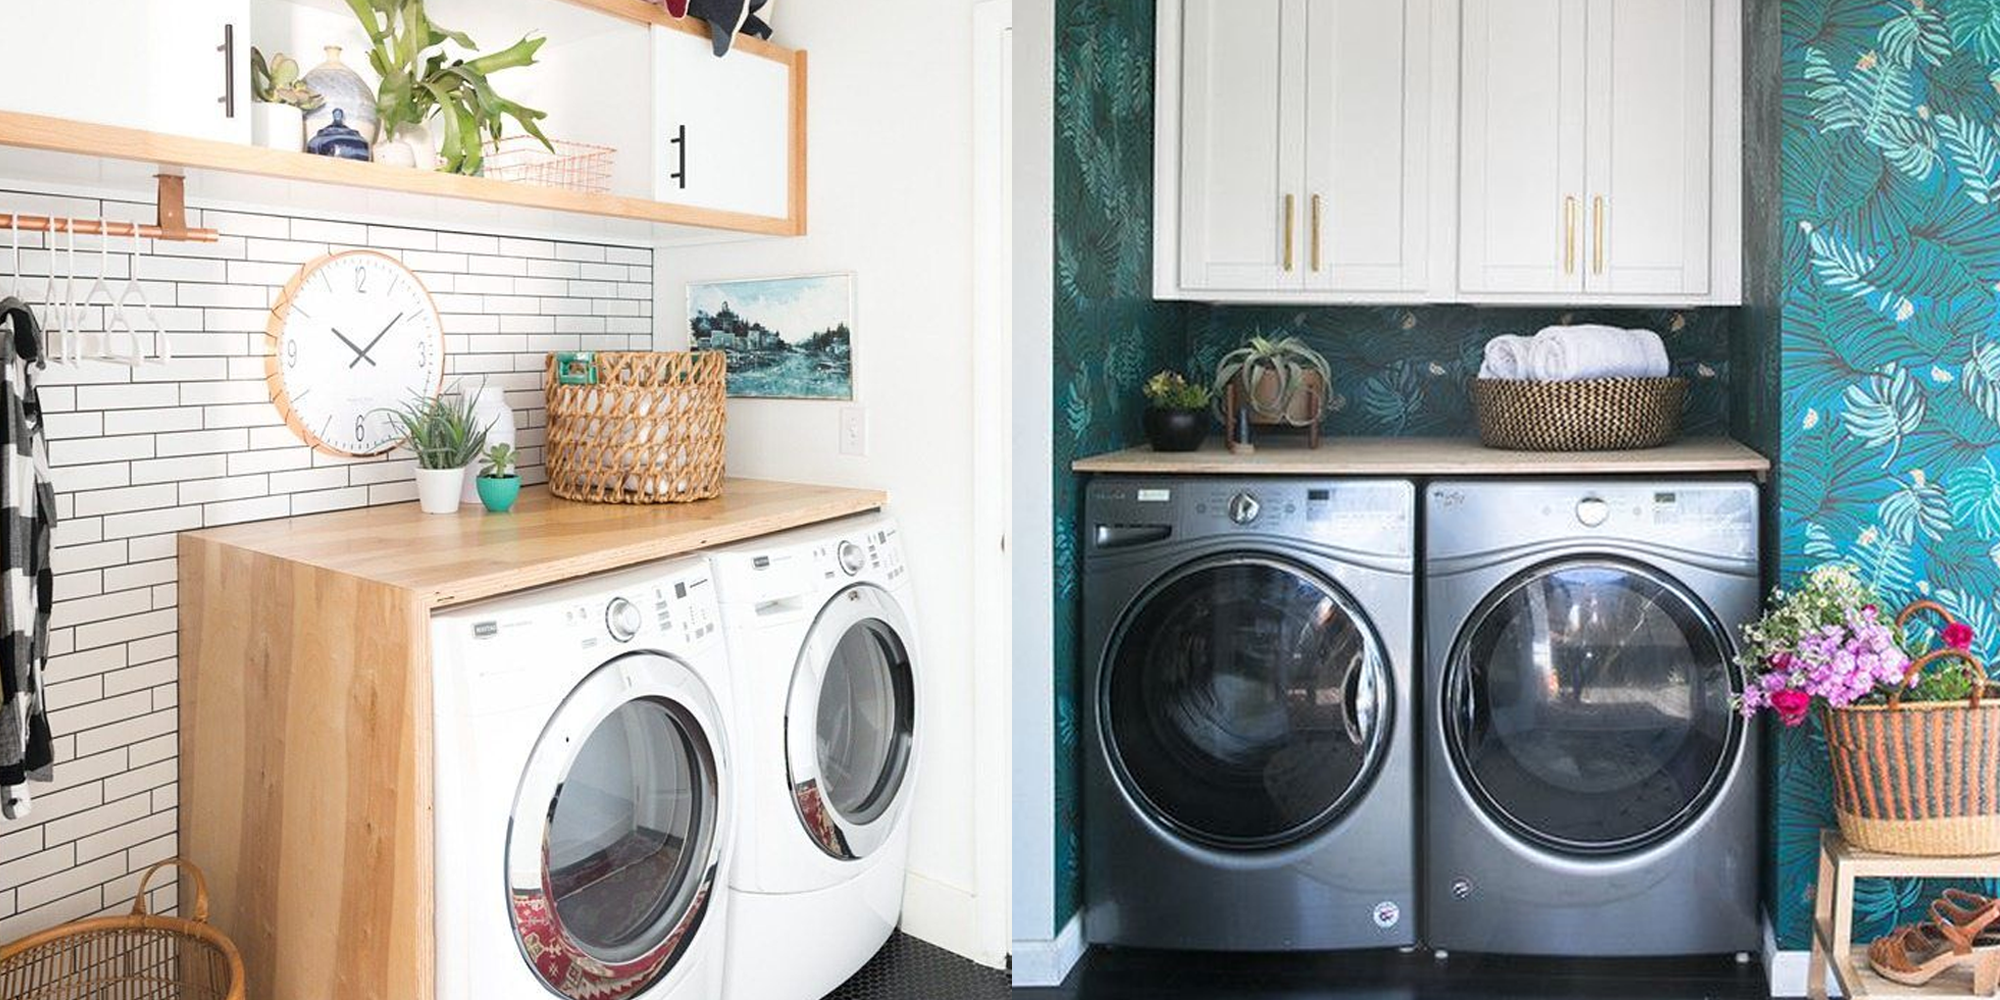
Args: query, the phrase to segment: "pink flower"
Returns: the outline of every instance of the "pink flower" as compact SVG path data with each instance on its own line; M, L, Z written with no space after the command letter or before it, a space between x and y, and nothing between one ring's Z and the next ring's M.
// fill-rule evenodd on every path
M1804 691L1787 689L1770 694L1769 701L1771 706L1778 714L1784 725L1788 727L1795 727L1804 722L1811 705L1811 696Z
M1961 622L1952 622L1945 627L1942 634L1944 644L1956 650L1964 651L1969 649L1974 639L1974 631L1968 624Z

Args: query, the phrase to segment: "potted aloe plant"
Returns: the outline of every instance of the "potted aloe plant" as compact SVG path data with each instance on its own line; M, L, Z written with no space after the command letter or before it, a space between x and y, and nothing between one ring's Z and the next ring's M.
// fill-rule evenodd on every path
M518 498L521 482L518 473L514 471L517 463L517 453L509 443L494 443L485 453L481 472L475 481L478 494L485 508L490 512L501 513L508 511Z
M488 429L476 423L472 400L454 392L434 397L417 395L397 408L385 410L393 424L402 432L404 446L414 453L417 461L416 480L420 504L425 513L450 514L458 509L467 469L484 448Z
M1317 424L1325 408L1331 384L1330 366L1324 357L1297 337L1269 338L1260 334L1252 336L1245 345L1226 354L1219 363L1213 389L1218 401L1226 400L1230 386L1235 385L1238 404L1248 408L1252 423L1306 428ZM1222 414L1225 420L1233 419L1234 414Z
M294 58L278 52L268 60L260 50L253 47L251 53L251 74L253 143L263 147L295 152L304 150L304 117L323 103L323 98L302 80L300 67Z
M1149 405L1142 420L1150 444L1157 452L1185 452L1197 450L1206 438L1211 418L1208 409L1212 394L1207 386L1189 382L1179 371L1163 370L1150 378L1142 389Z

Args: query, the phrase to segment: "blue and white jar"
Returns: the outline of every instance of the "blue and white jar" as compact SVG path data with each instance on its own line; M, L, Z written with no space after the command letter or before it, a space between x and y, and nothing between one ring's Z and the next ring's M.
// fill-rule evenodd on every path
M305 118L305 134L310 137L332 123L335 111L341 112L346 126L355 130L371 145L376 141L379 124L375 90L357 73L341 61L342 48L338 46L325 46L327 60L304 75L303 82L324 99L322 104Z

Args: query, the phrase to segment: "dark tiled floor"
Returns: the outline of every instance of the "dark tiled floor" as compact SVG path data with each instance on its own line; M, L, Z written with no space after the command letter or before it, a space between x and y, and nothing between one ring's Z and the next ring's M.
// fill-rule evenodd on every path
M1005 971L986 968L943 949L897 932L865 967L825 999L830 1000L1005 1000L1009 995L1009 977Z
M1730 1000L1766 997L1766 979L1758 964L1739 965L1732 957L1664 960L1571 961L1458 954L1440 962L1429 953L1368 952L1309 954L1189 954L1126 949L1092 951L1059 989L1015 989L1013 1000L1432 1000Z

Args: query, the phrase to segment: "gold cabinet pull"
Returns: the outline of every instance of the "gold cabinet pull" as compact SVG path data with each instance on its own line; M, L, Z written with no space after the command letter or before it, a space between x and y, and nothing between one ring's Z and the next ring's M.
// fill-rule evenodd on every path
M1565 196L1563 205L1564 235L1563 274L1574 274L1575 258L1575 239L1577 199L1573 196Z
M1604 269L1604 245L1605 241L1604 218L1605 201L1602 195L1593 197L1593 258L1592 269L1594 274L1602 274Z
M1316 193L1311 197L1310 208L1311 233L1310 256L1310 267L1313 272L1319 272L1321 268L1322 196Z
M1295 235L1294 230L1295 196L1287 193L1284 197L1283 254L1283 269L1287 272L1294 271L1294 249Z

